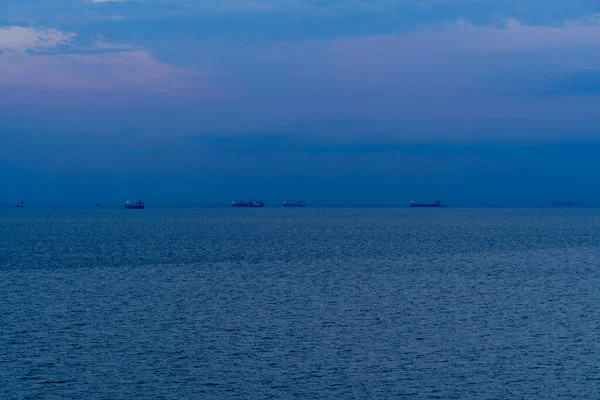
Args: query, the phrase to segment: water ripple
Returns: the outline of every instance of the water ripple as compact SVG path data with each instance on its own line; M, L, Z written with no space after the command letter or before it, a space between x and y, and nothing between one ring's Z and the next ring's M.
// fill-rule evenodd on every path
M475 209L453 210L366 209L240 210L218 209L149 209L140 214L114 209L32 209L0 210L0 391L2 398L139 399L230 399L307 398L315 399L412 398L595 398L600 371L597 364L600 312L600 212L596 210Z

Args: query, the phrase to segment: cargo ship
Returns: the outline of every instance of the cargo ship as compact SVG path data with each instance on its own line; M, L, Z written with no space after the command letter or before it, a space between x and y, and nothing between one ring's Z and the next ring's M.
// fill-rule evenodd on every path
M129 201L125 204L125 209L144 209L145 207L144 202L140 200L134 204L130 204Z
M246 208L260 208L265 206L263 201L257 201L249 200L247 201L236 201L232 202L231 207Z
M584 202L582 201L553 201L549 203L551 204L549 205L584 205Z
M412 200L410 203L410 207L416 207L433 208L437 208L444 207L440 201L441 200L437 200L433 203L414 203Z
M283 204L284 207L303 207L306 205L304 201L284 201Z

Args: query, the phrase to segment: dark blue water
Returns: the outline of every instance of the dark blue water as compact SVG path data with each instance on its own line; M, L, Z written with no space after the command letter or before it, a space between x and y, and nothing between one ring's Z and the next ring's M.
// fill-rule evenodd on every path
M600 385L600 209L271 209L149 208L145 210L28 207L0 209L0 399L305 399L596 398Z

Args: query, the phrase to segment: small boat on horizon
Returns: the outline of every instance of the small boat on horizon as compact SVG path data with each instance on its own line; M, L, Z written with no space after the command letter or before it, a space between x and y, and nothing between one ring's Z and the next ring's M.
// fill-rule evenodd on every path
M246 201L233 201L231 205L231 207L240 208L261 208L265 206L264 202L260 201L250 200Z
M305 207L306 205L304 201L283 201L283 206L286 207Z
M410 207L417 207L428 208L436 208L447 207L443 205L442 204L440 200L437 200L433 203L414 203L412 200L410 203Z
M145 207L144 203L141 199L134 204L130 204L128 200L126 204L125 205L125 209L144 209Z
M23 201L20 201L16 206L17 208L21 208L25 206Z

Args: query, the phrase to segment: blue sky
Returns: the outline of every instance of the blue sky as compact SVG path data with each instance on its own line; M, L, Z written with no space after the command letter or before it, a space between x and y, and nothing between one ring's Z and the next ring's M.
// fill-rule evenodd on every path
M345 0L258 0L254 1L154 0L123 1L77 0L3 0L0 7L0 173L6 177L0 202L28 196L33 201L115 201L143 196L150 201L226 201L249 194L273 201L301 197L314 202L402 203L412 199L444 198L451 202L543 202L552 197L575 197L600 202L600 192L589 183L600 178L594 149L599 149L600 41L600 7L597 1L535 0Z

